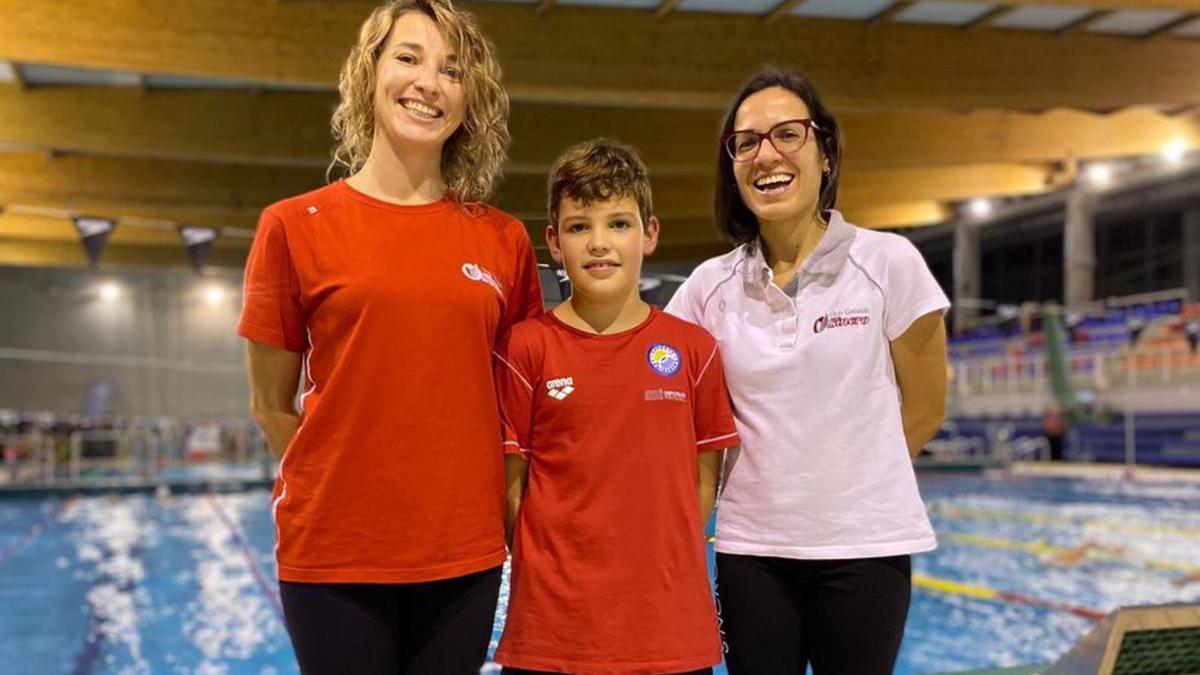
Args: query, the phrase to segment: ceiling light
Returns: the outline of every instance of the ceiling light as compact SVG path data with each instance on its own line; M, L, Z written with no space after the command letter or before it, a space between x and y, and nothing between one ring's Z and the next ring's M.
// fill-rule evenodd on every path
M120 296L121 292L120 286L113 282L105 282L100 285L98 289L98 294L101 300L105 302L113 302Z
M988 199L984 198L977 198L972 200L968 204L968 210L971 215L978 218L982 218L991 214L993 210L992 202Z
M217 305L224 301L226 294L225 290L221 285L213 284L207 287L204 291L204 297L206 302L211 305Z
M1186 156L1188 149L1187 143L1181 138L1175 138L1164 146L1161 152L1163 158L1168 162L1172 164L1180 164Z
M1086 172L1087 179L1093 186L1102 187L1107 185L1111 182L1113 175L1113 170L1110 165L1102 163L1088 165Z

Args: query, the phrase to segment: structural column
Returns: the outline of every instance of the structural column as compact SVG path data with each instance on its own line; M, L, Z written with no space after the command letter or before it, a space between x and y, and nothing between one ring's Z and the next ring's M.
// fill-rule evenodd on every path
M1192 208L1184 213L1182 238L1183 248L1182 268L1183 276L1183 286L1188 290L1190 302L1200 302L1200 208Z
M1095 196L1080 186L1076 186L1067 193L1063 244L1064 304L1068 307L1077 307L1094 300L1095 258Z
M954 324L955 330L961 331L970 324L978 315L981 292L981 229L976 223L960 222L955 227L952 259Z

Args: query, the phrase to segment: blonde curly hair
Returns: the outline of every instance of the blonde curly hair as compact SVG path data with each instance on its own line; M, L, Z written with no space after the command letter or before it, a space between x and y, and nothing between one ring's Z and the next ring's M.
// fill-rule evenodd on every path
M375 9L361 27L358 40L342 68L339 80L340 101L333 114L331 125L336 143L327 176L341 165L348 176L360 170L370 153L375 130L374 98L376 83L376 68L385 42L396 20L409 11L421 12L431 19L457 54L464 88L465 110L463 122L445 143L442 154L442 175L451 196L461 202L479 202L489 197L500 175L510 138L507 126L509 99L501 84L501 70L492 46L480 30L473 16L454 7L451 0L389 0Z

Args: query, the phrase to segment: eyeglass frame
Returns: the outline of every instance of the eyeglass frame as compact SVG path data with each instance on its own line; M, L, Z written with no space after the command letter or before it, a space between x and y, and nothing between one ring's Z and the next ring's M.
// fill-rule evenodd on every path
M764 134L751 129L734 130L724 135L720 140L720 145L733 162L742 163L754 161L761 150L762 144L764 140L771 143L772 147L780 154L788 154L776 147L770 135L778 128L784 125L798 123L805 127L805 136L799 147L787 152L796 152L804 147L814 131L821 133L825 132L810 118L796 118L782 121L774 125ZM758 136L758 142L753 155L746 159L738 159L728 145L729 140L739 134L750 133Z

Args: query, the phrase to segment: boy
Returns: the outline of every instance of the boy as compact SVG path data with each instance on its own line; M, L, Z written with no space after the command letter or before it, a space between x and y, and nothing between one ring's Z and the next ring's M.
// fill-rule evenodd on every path
M708 581L702 529L714 503L723 448L738 444L716 342L707 332L648 305L638 295L641 260L655 249L660 225L651 214L650 187L645 167L630 147L596 139L570 148L553 166L549 182L549 224L546 235L553 260L563 265L574 287L571 297L546 315L520 323L499 341L495 356L498 393L509 438L506 460L509 535L512 543L513 573L507 624L495 659L509 672L618 673L706 673L722 659L717 619Z

